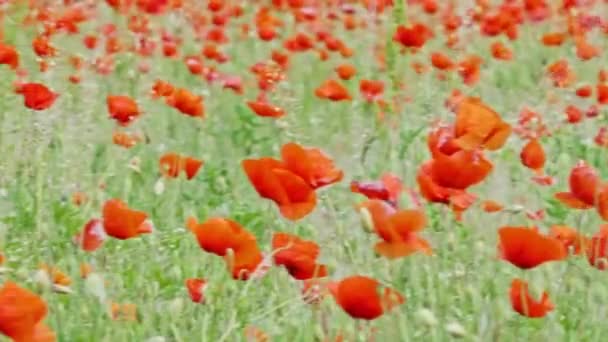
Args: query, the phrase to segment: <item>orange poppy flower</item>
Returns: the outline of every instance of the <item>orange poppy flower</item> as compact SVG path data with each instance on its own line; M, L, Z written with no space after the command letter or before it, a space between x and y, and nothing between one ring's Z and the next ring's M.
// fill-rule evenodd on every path
M305 179L286 168L283 162L270 158L263 158L259 159L247 159L242 162L242 166L250 181L260 196L272 200L277 204L282 215L289 220L298 220L309 214L313 210L316 205L316 195L313 189Z
M369 181L365 182L355 181L351 181L350 188L351 192L362 194L371 200L376 199L387 201L396 208L398 203L400 194L403 189L402 183L398 176L388 173L383 175L379 181Z
M281 149L281 154L282 160L286 168L303 179L314 189L338 182L343 179L343 171L336 168L332 160L318 148L305 148L295 143L291 142L283 145Z
M137 307L135 304L127 303L122 303L124 304L112 302L110 305L110 316L113 320L120 321L134 322L138 321Z
M80 276L82 279L86 279L94 270L92 266L90 264L86 263L81 263L79 268L80 270Z
M325 277L327 274L327 266L315 263L320 253L319 246L312 241L301 239L297 236L286 233L277 232L273 234L272 243L273 256L276 266L284 266L288 272L294 279L303 280L320 277Z
M346 88L336 80L330 79L323 82L319 87L315 89L315 95L322 99L328 99L332 101L338 101L351 100L352 98L349 93L347 88Z
M378 242L375 246L375 251L379 254L388 258L393 259L407 256L417 252L421 252L428 255L432 254L432 249L427 241L416 234L425 228L426 222L426 217L422 211L410 209L397 211L385 202L380 200L370 200L358 205L359 209L365 208L371 216L374 230L383 241Z
M243 333L247 342L266 342L270 341L270 339L269 335L259 328L255 326L251 325L249 325L244 328Z
M525 227L503 227L499 229L499 252L501 258L522 269L530 269L550 261L558 261L564 259L567 255L566 251L560 241L554 238L540 234L537 230Z
M59 95L53 92L48 88L44 85L39 83L25 83L19 84L16 88L16 93L21 94L24 98L24 104L27 108L38 111L47 109L52 106Z
M132 134L125 132L120 132L118 131L113 133L112 137L112 141L114 144L128 149L129 148L133 147L141 140L140 136L136 134Z
M377 280L367 277L358 275L345 278L338 282L330 284L329 289L336 302L347 314L356 319L371 320L375 319L394 308L404 303L405 299L400 293L390 288L382 288Z
M520 158L523 165L537 172L538 173L542 172L546 159L545 153L542 146L537 139L531 139L523 148L520 154Z
M561 202L570 208L579 209L588 209L593 207L596 202L596 194L601 182L598 174L596 170L583 161L579 161L571 171L569 178L569 182L570 192L559 192L554 195Z
M204 118L204 109L203 100L202 96L198 96L183 88L178 88L173 91L170 95L166 97L166 102L168 105L173 107L182 113L189 116Z
M190 278L185 280L185 284L192 302L197 303L204 303L205 299L204 292L207 285L207 281L201 278Z
M349 64L341 64L335 68L335 71L339 77L343 80L348 80L352 78L356 73L357 71L355 67L353 65Z
M563 245L566 250L578 255L583 252L585 247L587 244L587 238L580 234L573 228L563 225L551 225L549 236L560 241Z
M147 214L141 211L130 209L127 204L118 199L113 199L106 201L103 207L103 224L106 234L117 239L123 240L136 237L142 234L151 233L153 229L152 225L147 219Z
M529 292L528 283L520 279L517 278L512 281L509 296L513 310L523 316L531 318L537 318L544 317L549 312L553 310L554 306L549 299L547 292L543 292L539 301L532 298Z
M106 100L109 114L110 118L116 120L119 124L123 126L127 126L141 114L138 107L137 103L131 98L127 96L117 95L109 95Z
M56 267L50 267L45 264L41 264L39 268L42 271L47 274L50 280L54 285L69 286L72 282L68 275Z
M103 244L106 238L106 234L103 225L102 221L98 219L92 219L87 222L81 232L77 233L73 238L74 244L86 252L92 252L100 248Z
M13 282L7 281L0 290L0 333L16 341L48 342L55 341L54 333L47 328L42 321L47 314L47 305L39 296L26 289L20 287Z
M471 150L480 147L486 148L490 150L496 150L503 146L511 132L511 126L502 120L498 114L486 105L478 98L473 98L469 97L461 101L459 105L454 129L455 135L455 144L466 150Z
M84 204L88 201L88 197L86 194L86 193L79 191L75 191L72 195L72 203L77 206L80 206Z
M204 163L203 161L192 157L184 156L174 153L165 153L159 160L159 164L160 172L166 177L173 178L177 178L182 170L186 175L187 179L190 180L195 177L198 172Z
M17 51L14 47L0 42L0 64L8 65L11 69L16 70L19 65L19 55Z
M285 115L285 110L281 108L265 102L263 101L248 101L247 104L250 109L257 115L263 117L268 117L277 118L281 117Z

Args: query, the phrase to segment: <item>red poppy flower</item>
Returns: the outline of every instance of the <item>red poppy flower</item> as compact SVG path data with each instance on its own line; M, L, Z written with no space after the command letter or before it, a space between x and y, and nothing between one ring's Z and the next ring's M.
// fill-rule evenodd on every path
M127 96L115 95L109 95L107 98L107 105L109 114L111 118L117 121L120 125L125 126L129 124L141 114L138 107L137 103L131 98Z
M347 89L341 84L337 80L330 79L323 82L319 87L315 89L315 95L320 98L324 99L328 99L332 101L338 101L351 100L352 98L349 93Z
M377 318L394 308L405 302L405 298L398 292L392 289L386 287L382 289L381 285L374 279L363 276L350 276L330 285L330 291L336 302L347 314L356 319L372 320Z
M512 59L513 57L513 52L508 48L501 42L496 42L491 45L491 52L494 58L500 60L508 61Z
M262 101L248 101L247 104L250 109L257 115L263 117L268 117L277 118L281 117L285 115L284 109Z
M103 224L106 234L117 239L123 240L136 237L142 234L151 233L153 228L152 224L147 219L147 214L141 211L130 209L125 203L118 199L113 199L106 201L103 207Z
M100 248L103 244L105 240L106 236L102 220L97 219L92 219L86 223L82 231L75 235L73 240L76 245L84 251L88 252L92 252Z
M16 49L12 46L4 44L0 42L0 64L8 65L11 69L16 70L19 65L19 55Z
M511 126L502 120L497 113L483 103L477 98L465 98L459 105L454 129L455 135L455 144L460 147L467 150L483 147L491 150L495 150L503 146L510 134L511 130Z
M588 85L584 85L576 89L576 95L582 98L586 98L591 96L593 92L593 90L592 86Z
M428 39L432 38L433 34L429 28L423 24L419 23L415 23L407 27L400 25L397 28L393 38L394 41L399 43L405 47L412 48L421 48L425 44Z
M601 83L596 86L597 96L597 102L600 104L605 105L603 104L608 104L608 84L601 84Z
M501 204L495 201L491 200L486 200L482 202L482 208L484 212L491 213L499 212L499 211L503 210L504 206Z
M192 302L197 303L204 303L205 299L204 292L207 285L207 281L203 279L199 278L190 278L185 280L185 284Z
M187 224L188 228L196 237L200 247L207 252L221 256L225 256L230 248L235 252L244 248L248 245L256 242L255 236L244 228L237 222L230 219L214 217L208 219L202 223L198 223L195 218L189 218Z
M557 46L562 45L568 36L564 33L560 32L553 32L543 35L543 36L541 40L544 45L547 46Z
M273 234L272 242L272 246L274 261L277 266L284 266L292 277L298 280L304 280L319 277L325 277L327 274L327 267L316 262L320 252L319 246L312 241L304 240L294 235L278 232Z
M588 209L593 207L596 202L596 194L601 182L599 178L599 175L595 169L583 161L579 161L572 170L569 177L569 182L570 192L559 192L554 195L561 202L570 208L579 209Z
M567 87L576 81L576 76L574 72L570 67L566 60L559 60L549 65L547 70L549 76L553 82L553 85L560 88L565 88Z
M203 100L202 96L198 96L183 88L179 88L173 91L171 95L167 96L166 101L168 105L173 107L182 113L189 116L204 118L204 111Z
M387 201L396 207L399 201L399 197L403 189L402 183L399 177L389 173L385 173L379 181L351 181L350 188L351 192L362 194L371 200L376 199Z
M355 67L353 65L349 64L341 64L335 68L335 70L338 76L343 80L348 80L352 78L356 73L357 71Z
M432 160L423 164L419 169L417 176L417 181L421 193L424 198L431 202L449 204L454 211L458 219L463 211L464 211L474 203L477 197L474 195L468 193L463 189L457 189L446 187L438 183L436 179L434 179L432 172L434 165L434 161Z
M246 244L237 250L232 250L223 257L233 278L237 280L247 280L259 272L265 273L265 270L261 271L260 270L263 266L263 256L255 242Z
M475 84L479 81L481 65L483 64L483 59L476 55L470 55L463 60L458 63L458 72L463 81L464 84L471 86Z
M152 94L157 97L167 97L171 95L173 93L174 89L173 85L167 82L160 80L156 80L153 86L152 90Z
M378 81L362 79L359 84L360 91L366 101L371 102L380 99L384 90L384 84L382 81Z
M338 182L343 178L343 171L336 168L332 160L318 148L305 148L295 143L291 142L282 146L281 153L282 160L286 168L299 176L303 179L314 189Z
M188 180L194 178L204 163L203 161L192 157L184 156L174 153L165 153L159 160L159 167L162 174L166 177L173 178L177 178L182 171L185 173Z
M436 68L440 70L449 70L454 68L455 64L448 56L442 53L438 52L435 52L431 54L431 64Z
M590 265L600 270L604 270L608 269L608 226L604 225L600 227L600 229L585 245L585 252L588 261Z
M45 35L38 35L32 42L32 47L37 56L42 57L51 57L56 55L56 48L51 45L49 37Z
M316 205L316 195L313 189L306 180L291 171L285 167L284 163L271 158L263 158L259 159L247 159L242 162L242 166L250 181L260 196L274 201L279 207L281 214L286 218L292 220L298 220L309 214L313 210Z
M503 227L499 229L499 252L501 258L522 269L530 269L550 261L558 261L564 259L567 255L566 251L560 241L554 238L540 234L536 229L532 229L525 227Z
M531 139L523 148L520 154L520 158L523 165L537 172L541 172L544 166L546 159L545 153L542 146L537 139Z
M13 282L7 281L0 290L0 333L10 338L14 341L55 341L54 334L42 321L47 314L47 306L43 299L34 293L20 287Z
M428 255L433 253L429 243L424 239L416 234L425 228L426 222L426 217L422 211L409 209L397 211L385 202L380 200L371 200L362 203L358 206L360 210L365 208L371 217L373 228L376 233L382 240L375 245L375 251L379 254L388 258L393 259L407 256L417 252L422 252Z
M578 254L582 253L587 245L587 238L580 234L573 228L567 226L561 225L555 225L551 227L549 236L560 241L566 250L570 251L574 254Z
M48 88L44 85L39 83L24 83L17 86L16 93L23 95L24 99L24 104L27 108L38 111L47 109L51 107L54 103L58 96L58 94L54 93Z
M554 305L550 301L547 293L543 292L539 301L532 298L528 289L528 283L520 279L514 279L512 282L509 294L513 310L523 316L531 318L537 318L544 317L546 314L554 309Z

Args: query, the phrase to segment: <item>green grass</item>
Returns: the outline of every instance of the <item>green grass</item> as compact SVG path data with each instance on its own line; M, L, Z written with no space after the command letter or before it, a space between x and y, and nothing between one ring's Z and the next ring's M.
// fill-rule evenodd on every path
M496 168L488 179L471 190L480 197L531 210L546 208L546 220L531 223L523 212L486 214L476 205L466 212L463 222L456 222L447 207L429 204L424 207L431 220L423 235L431 241L435 256L415 255L391 262L374 254L372 246L376 238L366 233L353 206L364 198L349 191L350 179L374 179L387 170L401 176L406 187L416 189L415 176L418 166L429 157L426 146L426 129L433 120L453 118L442 102L455 87L482 99L513 125L521 108L528 106L541 112L552 127L563 121L563 108L568 104L587 106L569 90L553 89L544 72L547 64L563 57L570 61L581 81L594 83L598 69L607 65L607 54L583 64L576 59L571 41L558 48L546 48L538 43L538 36L550 30L550 24L522 25L519 40L507 43L516 55L511 63L492 60L488 47L495 39L482 37L471 27L470 41L452 55L460 57L476 52L485 59L480 82L472 87L463 86L456 74L441 82L433 72L417 76L408 65L412 61L428 61L429 52L446 50L437 38L416 55L396 55L390 72L381 74L370 60L374 43L388 39L367 31L335 31L357 53L349 60L358 67L358 76L345 83L356 99L360 78L382 79L389 85L391 72L406 83L405 93L413 99L399 112L386 114L395 127L376 121L376 110L359 99L344 104L318 100L313 91L343 59L336 55L321 63L314 52L292 55L288 78L270 98L288 113L277 121L252 115L244 101L256 97L255 81L246 69L256 61L268 60L270 47L279 47L279 42L240 41L232 31L233 43L223 47L233 60L218 69L245 78L245 95L241 96L189 74L182 61L153 57L149 75L134 71L139 57L126 53L116 56L116 71L105 78L85 68L80 86L66 82L71 70L66 57L76 53L89 62L97 54L83 49L79 37L61 34L52 40L62 53L55 59L56 67L39 74L30 45L34 27L21 28L20 20L27 13L22 5L13 5L4 22L5 42L17 46L29 80L42 82L61 95L52 109L33 113L22 106L22 98L11 90L15 73L0 65L0 250L8 259L1 280L11 279L29 288L36 288L31 277L41 262L57 266L73 278L72 295L41 291L50 308L47 320L61 341L142 341L160 335L167 341L240 341L247 325L257 326L277 341L318 341L341 333L366 340L358 325L328 297L315 309L301 300L299 286L283 269L274 267L264 279L245 282L232 281L221 258L204 253L184 226L189 215L204 219L215 215L234 219L255 234L263 250L269 251L273 231L288 231L320 243L323 262L330 266L332 279L355 274L369 275L402 292L407 298L405 305L373 322L376 341L446 341L452 338L445 326L456 321L466 332L465 341L601 341L606 334L607 274L589 267L585 258L574 258L523 272L496 257L497 229L504 225L538 225L543 229L553 224L569 224L590 235L602 223L594 212L570 211L551 198L554 192L567 190L568 172L578 159L585 159L608 177L606 150L589 143L597 127L608 122L605 107L598 118L564 128L542 141L549 157L545 170L558 180L552 187L539 187L530 181L531 172L518 163L522 140L513 135L504 148L489 155ZM314 213L295 223L282 219L272 202L260 199L239 166L244 158L278 155L281 144L290 141L324 149L345 172L345 180L319 192L320 200ZM69 241L91 217L99 217L103 202L115 196L148 213L156 225L155 233L127 241L110 240L92 256L79 251ZM108 119L105 101L108 93L134 96L145 113L131 128L145 132L150 142L127 150L113 145L110 138L116 124ZM510 307L507 290L513 277L527 279L537 293L546 288L557 308L546 317L536 321L518 316ZM206 119L190 119L147 95L155 79L162 79L205 96ZM112 321L107 305L90 290L96 285L79 278L79 264L89 262L106 282L105 300L138 305L139 322ZM205 164L195 179L161 179L157 162L163 151L174 151L205 159ZM205 305L191 304L184 286L185 278L202 277L209 281ZM101 14L80 26L84 35L112 19L124 31L125 20L100 4ZM181 51L185 55L201 50L189 30L184 30ZM153 25L185 26L183 18L153 17ZM74 190L86 193L90 200L79 208L69 201ZM435 315L436 325L425 323L423 308ZM233 24L251 21L253 8L246 7L247 14ZM606 48L606 38L592 34L592 42ZM561 96L555 105L547 102L548 90ZM154 192L158 181L165 186L161 195ZM128 167L135 159L139 164L138 172ZM364 163L360 160L364 149L368 149ZM387 98L394 91L387 86Z

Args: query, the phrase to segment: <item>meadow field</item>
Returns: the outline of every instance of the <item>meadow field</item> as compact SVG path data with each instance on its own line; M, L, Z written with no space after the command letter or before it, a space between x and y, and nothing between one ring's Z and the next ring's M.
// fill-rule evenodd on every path
M141 0L0 0L0 339L21 342L78 341L250 341L607 341L608 330L608 133L608 0Z

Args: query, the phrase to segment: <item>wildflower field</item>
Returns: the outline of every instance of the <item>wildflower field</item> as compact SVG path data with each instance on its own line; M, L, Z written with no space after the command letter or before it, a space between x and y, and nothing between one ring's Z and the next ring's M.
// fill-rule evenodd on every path
M606 341L608 331L608 115L608 0L0 0L0 340L23 342L58 341L257 341Z

